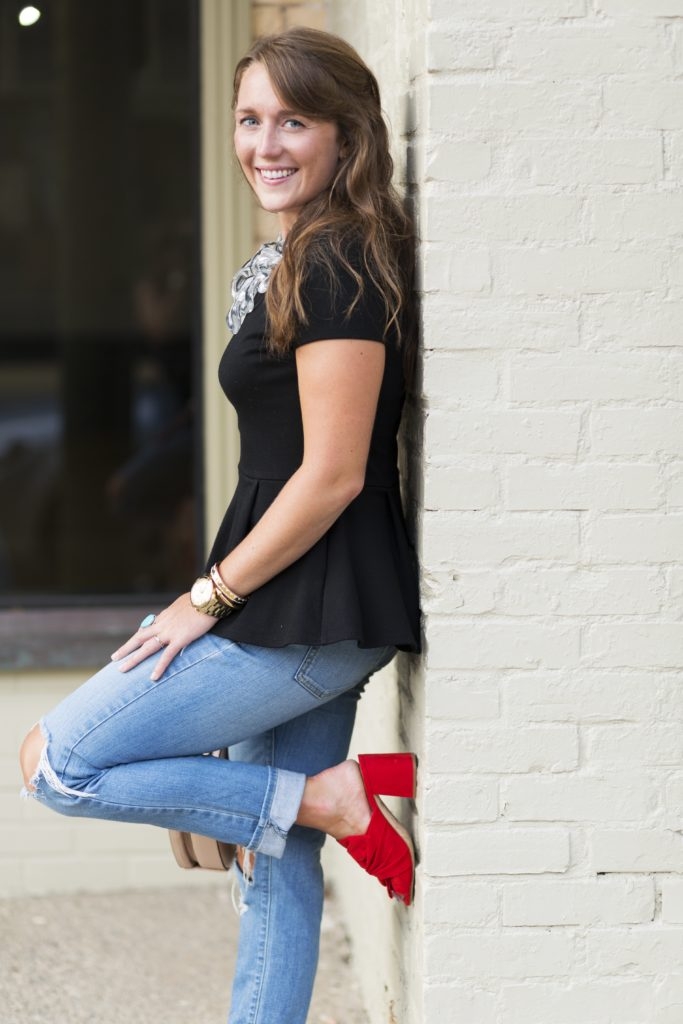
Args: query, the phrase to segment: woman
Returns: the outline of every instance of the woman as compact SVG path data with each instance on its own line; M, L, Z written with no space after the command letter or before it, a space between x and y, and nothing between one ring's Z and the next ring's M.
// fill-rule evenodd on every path
M244 905L231 1022L305 1022L317 958L322 891L319 851L327 833L342 843L359 863L407 905L412 897L414 867L411 841L375 794L414 795L414 758L408 754L345 760L358 698L370 675L391 660L397 649L420 649L415 558L406 536L398 487L396 436L414 341L411 319L412 251L410 227L391 186L392 166L376 80L351 47L328 33L296 29L257 41L235 70L235 150L247 181L263 207L278 216L282 238L260 250L236 275L228 321L234 335L220 363L219 380L237 410L241 437L240 482L213 545L205 575L165 610L148 617L105 667L35 726L23 743L22 762L27 792L61 813L149 823L235 842L247 851L241 878ZM202 757L202 752L230 745L230 761Z

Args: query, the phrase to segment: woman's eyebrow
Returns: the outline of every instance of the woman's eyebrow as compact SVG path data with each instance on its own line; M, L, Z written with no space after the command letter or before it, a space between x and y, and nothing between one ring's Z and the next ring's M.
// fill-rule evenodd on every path
M293 109L282 109L278 111L276 117L290 117L292 116L301 117L305 116ZM253 114L257 112L255 108L249 107L241 107L235 109L235 115Z

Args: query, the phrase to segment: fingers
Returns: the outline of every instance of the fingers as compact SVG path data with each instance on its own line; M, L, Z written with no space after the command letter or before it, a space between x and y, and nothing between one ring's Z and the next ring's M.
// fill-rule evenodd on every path
M154 681L158 680L162 676L173 660L180 649L182 649L170 644L165 646L156 664L150 677Z
M160 637L155 635L148 638L129 655L121 655L125 659L119 666L119 671L126 673L150 657L163 652L155 665L150 678L156 680L160 677L178 652L179 648L173 644L164 644Z

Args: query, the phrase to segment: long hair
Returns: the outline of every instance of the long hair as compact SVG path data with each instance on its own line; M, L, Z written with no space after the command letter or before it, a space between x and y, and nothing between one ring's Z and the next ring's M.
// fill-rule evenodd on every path
M363 294L364 274L374 283L385 300L385 331L395 330L409 369L414 335L411 299L414 269L414 236L410 219L392 184L393 166L376 78L352 47L336 35L298 26L283 33L259 38L239 62L234 75L233 110L236 105L243 74L250 65L259 61L265 68L280 99L289 108L312 118L336 123L343 146L338 169L328 188L305 205L287 235L282 259L271 278L266 296L270 348L280 353L289 350L296 334L297 324L307 322L301 292L308 268L315 265L327 270L334 289L334 262L338 260L359 286L351 309ZM363 265L349 258L349 251L358 250L359 242Z

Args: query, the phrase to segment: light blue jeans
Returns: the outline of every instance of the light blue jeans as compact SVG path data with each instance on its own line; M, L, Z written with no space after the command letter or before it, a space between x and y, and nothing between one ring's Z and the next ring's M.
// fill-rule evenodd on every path
M184 648L158 682L150 679L156 655L124 674L115 663L106 666L43 718L40 725L46 742L29 794L60 813L149 824L203 834L240 845L258 855L250 882L241 874L243 910L229 1024L305 1024L317 962L323 889L320 854L325 835L295 824L306 778L346 758L359 696L369 676L392 659L395 647L360 649L353 640L314 648L300 644L276 649L237 644L209 633ZM229 746L230 761L202 756L205 752Z

